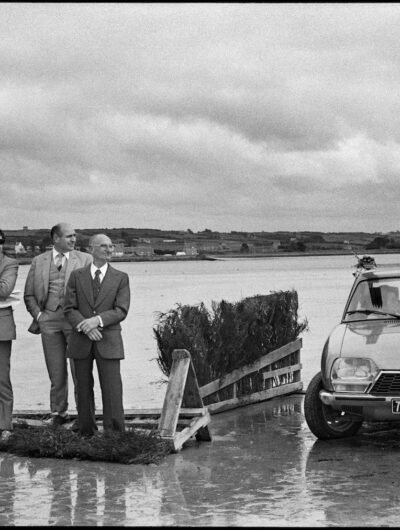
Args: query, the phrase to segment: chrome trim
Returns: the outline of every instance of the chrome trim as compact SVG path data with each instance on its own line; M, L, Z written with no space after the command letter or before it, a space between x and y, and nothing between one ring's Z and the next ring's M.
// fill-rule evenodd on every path
M378 397L366 394L360 393L339 393L329 392L325 390L321 390L319 394L321 401L326 405L338 405L342 404L346 402L351 402L354 406L358 400L362 406L372 406L379 402L391 402L392 399L400 399L400 395L386 396L380 396Z

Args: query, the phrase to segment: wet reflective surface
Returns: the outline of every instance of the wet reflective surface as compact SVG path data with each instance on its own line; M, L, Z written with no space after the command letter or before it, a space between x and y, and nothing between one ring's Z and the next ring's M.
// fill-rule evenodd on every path
M328 442L318 442L308 429L303 416L303 395L294 395L214 415L210 425L213 442L193 442L179 453L167 457L158 465L123 465L107 463L25 458L0 453L0 525L117 525L266 526L358 526L362 525L395 526L400 523L400 480L398 469L400 454L400 428L365 426L359 435L351 439Z

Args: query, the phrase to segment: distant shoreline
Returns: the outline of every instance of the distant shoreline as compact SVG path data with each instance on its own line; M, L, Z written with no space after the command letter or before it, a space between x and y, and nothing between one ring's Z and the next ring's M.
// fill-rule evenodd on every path
M303 257L318 256L355 255L350 251L329 251L323 251L286 252L256 253L233 253L213 254L197 256L164 256L166 255L148 257L142 256L130 256L116 257L111 260L113 263L134 262L165 262L176 261L180 262L185 261L227 261L235 259L260 259L282 257ZM360 255L400 254L400 249L393 249L387 250L383 250L366 251L357 253ZM20 265L31 264L33 257L17 257L17 260Z

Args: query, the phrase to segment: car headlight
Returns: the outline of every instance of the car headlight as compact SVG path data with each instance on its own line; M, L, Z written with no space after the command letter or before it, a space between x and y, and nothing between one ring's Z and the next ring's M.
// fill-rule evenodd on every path
M337 358L333 364L331 371L331 379L333 387L336 392L364 392L379 371L376 365L372 360L364 358L352 358Z

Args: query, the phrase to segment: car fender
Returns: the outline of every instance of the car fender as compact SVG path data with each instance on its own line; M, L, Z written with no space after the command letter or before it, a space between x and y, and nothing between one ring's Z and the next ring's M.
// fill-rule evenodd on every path
M333 388L330 381L330 377L329 377L333 363L341 354L342 345L347 326L346 324L339 324L333 328L326 341L323 348L321 360L321 370L323 385L326 390L333 391Z

